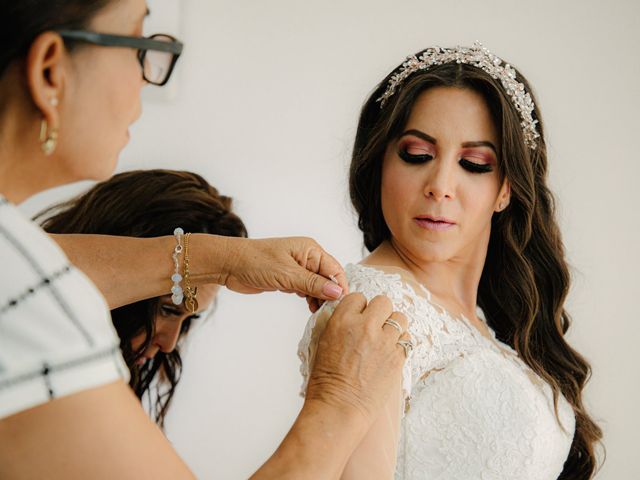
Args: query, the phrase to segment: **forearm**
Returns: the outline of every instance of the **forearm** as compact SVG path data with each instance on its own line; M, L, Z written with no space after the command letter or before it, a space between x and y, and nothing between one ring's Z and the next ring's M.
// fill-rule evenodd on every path
M371 427L357 447L355 448L344 469L341 480L348 480L365 478L369 480L386 480L393 479L396 463L397 448L399 439L400 424L404 400L398 387L398 394L390 396L380 415L373 423Z
M171 255L176 244L175 238L171 236L152 238L138 238L102 235L67 234L50 235L65 252L72 263L86 274L95 284L102 293L111 309L147 298L168 294L172 285L170 278L174 271L174 266ZM224 284L224 271L228 238L219 236L199 234L193 234L190 243L190 268L194 285L201 283L213 283Z
M251 477L253 480L280 479L322 480L339 478L348 459L367 431L370 426L363 415L356 411L351 412L317 401L307 401L291 429L272 457Z
M112 480L139 480L143 479L166 480L190 480L195 478L162 433L143 411L138 400L126 384L119 381L60 398L0 420L0 479L35 479L66 480L73 479Z

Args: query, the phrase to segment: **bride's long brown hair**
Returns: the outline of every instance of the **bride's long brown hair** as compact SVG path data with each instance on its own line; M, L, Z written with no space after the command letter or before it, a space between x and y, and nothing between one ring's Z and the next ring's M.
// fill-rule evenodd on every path
M502 212L494 215L486 260L479 286L478 302L499 339L514 348L525 362L552 387L556 405L560 391L572 406L576 417L576 427L571 449L559 479L589 479L596 472L598 462L594 448L602 436L601 430L586 412L582 399L582 391L592 372L587 361L567 343L564 336L572 321L563 307L570 285L570 276L555 212L554 199L547 185L547 154L542 123L537 105L533 114L540 136L534 151L525 144L520 116L502 85L481 69L464 64L450 63L412 74L382 108L376 100L381 97L394 70L379 84L363 106L358 125L350 170L350 193L367 250L372 251L391 236L381 210L381 169L386 146L401 134L419 95L429 88L444 86L471 89L484 97L499 134L499 166L502 179L507 178L511 186L510 205ZM518 71L517 78L534 97L525 78Z

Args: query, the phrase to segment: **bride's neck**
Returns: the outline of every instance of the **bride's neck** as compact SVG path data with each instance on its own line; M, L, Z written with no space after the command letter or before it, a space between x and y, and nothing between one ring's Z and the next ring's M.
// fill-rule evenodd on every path
M476 254L475 258L463 260L454 258L443 261L429 261L418 258L393 239L384 242L362 262L366 264L400 268L410 272L417 282L425 286L433 296L436 301L451 310L459 311L469 316L474 312L477 304L477 292L486 254L484 249L484 255Z

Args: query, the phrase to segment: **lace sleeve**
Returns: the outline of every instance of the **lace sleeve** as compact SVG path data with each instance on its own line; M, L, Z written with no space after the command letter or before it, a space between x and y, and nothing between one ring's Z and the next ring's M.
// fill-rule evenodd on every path
M441 309L432 303L430 292L397 269L396 272L385 271L393 268L381 267L374 267L358 264L350 264L345 267L351 292L360 292L369 300L378 295L386 295L392 302L394 310L405 315L409 323L408 332L415 347L404 365L402 388L406 408L408 408L413 388L428 376L430 372L444 368L451 360L460 355L464 344L461 340L467 327L458 321L454 321ZM302 396L306 390L308 376L313 364L318 339L338 302L330 302L323 305L321 309L310 317L298 350L298 354L301 360L301 372L303 377Z
M416 347L404 365L402 388L404 398L408 405L413 383L425 377L432 369L437 368L442 364L442 341L436 340L432 331L443 328L437 324L440 316L435 308L429 302L430 297L429 292L425 290L420 294L398 273L388 273L378 269L361 265L347 265L346 270L350 285L350 292L361 292L368 301L378 295L385 295L392 301L394 310L403 313L409 321L409 334ZM301 363L301 371L303 378L301 396L306 390L309 373L312 367L318 339L338 302L324 303L321 309L310 317L303 336L299 344L298 353Z
M465 343L461 341L468 327L461 322L453 320L439 307L433 303L430 292L411 278L403 270L391 267L372 267L358 264L347 266L346 271L350 281L350 290L363 293L368 300L378 295L385 295L392 301L394 310L405 315L409 323L408 332L415 347L404 367L402 388L406 403L405 408L409 407L412 390L433 371L442 369L455 358L461 355Z
M299 343L298 350L298 356L301 362L300 371L303 378L300 395L304 397L307 389L309 377L313 364L317 347L317 342L336 306L338 302L327 302L321 306L319 310L312 314L308 321L302 338Z

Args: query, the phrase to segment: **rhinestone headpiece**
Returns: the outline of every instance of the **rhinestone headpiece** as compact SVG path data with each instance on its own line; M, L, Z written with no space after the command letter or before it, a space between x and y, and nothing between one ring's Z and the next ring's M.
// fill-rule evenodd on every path
M418 71L422 71L434 66L449 63L467 64L482 69L495 79L499 80L511 99L521 118L521 124L524 133L525 143L532 149L536 149L536 139L540 136L536 128L538 121L533 119L532 115L534 104L529 93L525 91L524 84L517 81L515 69L493 54L479 42L475 42L472 47L459 47L452 48L432 47L427 49L418 56L414 55L408 57L397 73L393 74L387 85L387 89L381 97L377 99L381 104L381 109L389 97L393 95L410 75Z

